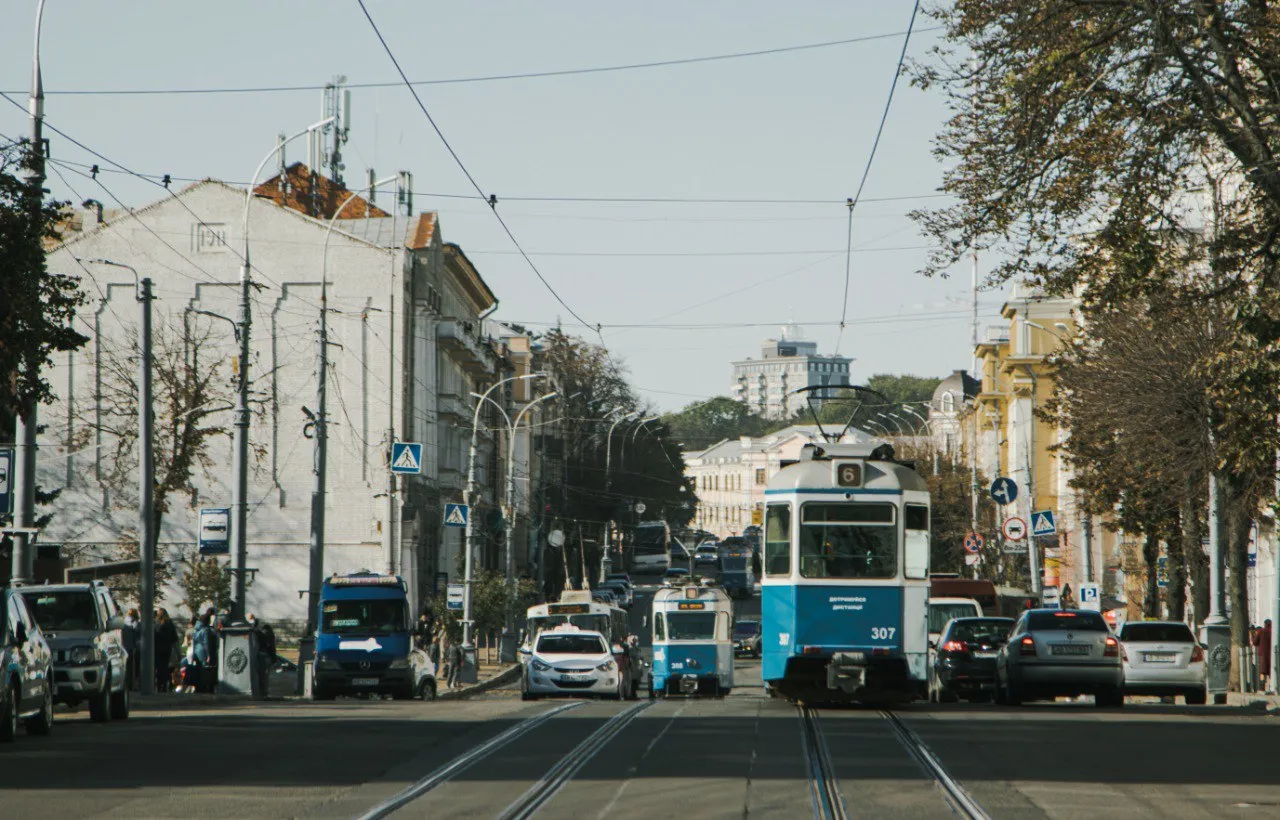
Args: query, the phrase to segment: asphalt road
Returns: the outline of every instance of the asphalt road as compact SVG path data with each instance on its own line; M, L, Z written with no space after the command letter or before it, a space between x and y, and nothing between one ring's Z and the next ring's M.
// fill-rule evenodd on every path
M906 738L890 714L871 709L820 709L809 723L795 706L763 696L756 661L740 661L738 688L726 699L621 702L520 701L515 689L499 690L470 700L432 703L340 700L323 704L276 702L215 707L138 710L129 721L94 726L84 713L59 713L52 738L20 737L0 750L0 814L7 817L228 818L285 817L354 818L382 804L393 817L683 817L808 817L813 809L812 777L827 772L849 817L954 817L949 800L967 799L994 818L1280 817L1280 719L1250 709L1130 704L1121 712L1065 702L1022 707L917 704L897 710ZM963 791L948 796L912 751L918 739ZM828 765L810 770L806 749L822 748ZM421 791L387 804L416 783Z

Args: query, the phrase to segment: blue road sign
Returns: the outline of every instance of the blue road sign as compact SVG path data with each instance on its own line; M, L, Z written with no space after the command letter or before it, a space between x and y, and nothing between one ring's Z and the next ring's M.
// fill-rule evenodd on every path
M393 473L404 474L420 474L422 470L422 444L410 442L394 442L392 450L391 469Z
M1031 533L1033 537L1052 535L1057 532L1055 516L1052 510L1040 510L1042 511L1033 512L1031 518Z
M202 508L199 513L199 525L198 550L201 555L229 554L229 538L230 508Z
M447 527L455 527L466 528L469 515L469 505L453 503L446 503L444 513L444 525Z
M0 448L0 515L12 514L13 506L13 494L14 448Z
M1165 588L1169 585L1168 562L1167 556L1162 556L1157 557L1157 586L1161 588Z
M1016 482L1010 478L1004 477L1000 477L994 480L990 488L990 495L999 505L1008 505L1013 503L1018 497L1018 490Z

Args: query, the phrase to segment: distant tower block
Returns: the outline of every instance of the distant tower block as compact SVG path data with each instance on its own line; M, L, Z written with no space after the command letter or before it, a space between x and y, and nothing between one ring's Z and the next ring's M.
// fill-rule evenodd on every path
M764 340L760 359L747 359L734 362L732 394L735 399L745 402L753 412L771 418L790 418L807 408L805 395L789 395L799 388L811 386L846 386L850 384L849 377L850 367L854 359L837 355L819 355L816 342L805 341L803 330L793 322L780 328L779 337Z

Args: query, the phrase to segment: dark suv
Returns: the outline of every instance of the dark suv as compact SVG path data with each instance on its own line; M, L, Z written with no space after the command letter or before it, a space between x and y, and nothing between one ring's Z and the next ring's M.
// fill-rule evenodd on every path
M121 634L125 624L118 607L104 581L22 586L18 590L42 631L53 653L55 700L73 707L87 700L91 719L96 722L128 718L129 712L128 654Z
M30 735L49 735L53 724L53 687L52 654L39 627L15 588L5 588L0 595L0 720L0 742L11 742L15 739L19 722L23 722Z

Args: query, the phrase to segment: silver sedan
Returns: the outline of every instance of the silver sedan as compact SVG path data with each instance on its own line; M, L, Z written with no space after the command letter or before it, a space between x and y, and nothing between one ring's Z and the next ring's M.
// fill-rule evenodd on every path
M1062 696L1094 695L1098 706L1121 707L1124 702L1124 679L1119 643L1099 613L1079 610L1033 609L1022 613L997 657L995 700L999 703L1018 705L1024 701Z

